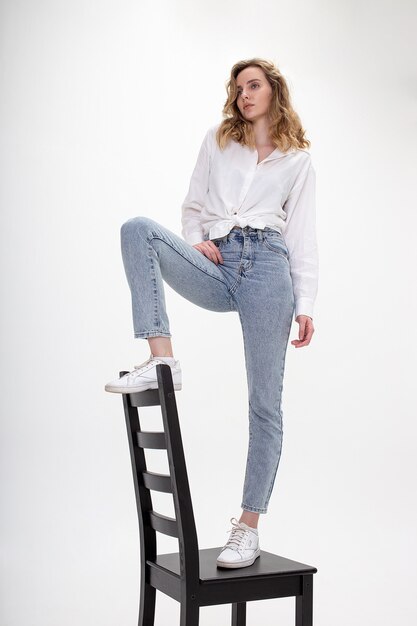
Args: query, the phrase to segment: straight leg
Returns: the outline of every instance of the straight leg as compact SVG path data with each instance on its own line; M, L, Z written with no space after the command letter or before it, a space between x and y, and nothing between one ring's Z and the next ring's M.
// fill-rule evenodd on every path
M246 602L232 603L232 615L231 626L246 626Z
M190 599L181 602L180 615L180 626L198 626L199 622L199 605Z
M295 626L313 626L313 575L302 575L302 595L296 596L296 605Z
M140 600L139 615L138 626L154 626L155 611L156 593L156 589L150 585L141 577L141 585Z
M242 325L249 397L249 435L248 452L241 509L258 513L266 513L281 455L283 435L283 418L281 405L285 360L294 309L294 299L289 262L283 253L271 250L262 240L247 236L242 258L241 281L234 296Z

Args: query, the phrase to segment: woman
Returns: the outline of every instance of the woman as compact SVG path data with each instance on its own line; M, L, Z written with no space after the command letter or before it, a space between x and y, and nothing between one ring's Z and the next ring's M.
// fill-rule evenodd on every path
M287 83L275 65L265 60L255 58L234 64L227 86L228 97L223 110L225 120L209 129L202 144L182 209L182 239L150 218L137 216L123 224L121 230L123 260L132 296L134 336L148 339L151 357L127 375L106 385L106 391L128 393L157 387L156 364L168 363L171 367L175 389L181 389L181 371L179 361L174 358L164 296L163 279L180 294L198 306L217 312L238 311L242 327L249 396L249 443L240 519L232 518L231 533L217 560L219 567L244 567L252 564L259 555L258 521L260 513L266 513L281 454L283 429L281 403L285 358L293 314L299 326L299 339L291 342L295 347L308 346L313 334L313 308L318 286L318 256L315 227L315 174L299 117L292 108Z

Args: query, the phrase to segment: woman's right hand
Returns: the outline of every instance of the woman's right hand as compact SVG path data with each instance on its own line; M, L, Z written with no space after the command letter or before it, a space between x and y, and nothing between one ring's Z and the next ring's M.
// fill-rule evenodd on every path
M192 246L195 248L216 264L220 263L223 264L223 259L221 254L217 246L210 240L207 240Z

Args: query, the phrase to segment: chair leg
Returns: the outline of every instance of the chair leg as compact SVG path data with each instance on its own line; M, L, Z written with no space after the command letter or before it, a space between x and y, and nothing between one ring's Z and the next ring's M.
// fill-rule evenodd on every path
M232 603L232 617L231 626L246 626L246 602Z
M199 605L194 602L190 600L190 601L181 602L180 617L180 626L198 626L199 622Z
M155 611L156 593L156 589L146 582L141 583L140 602L139 615L138 626L154 626Z
M302 595L296 596L296 607L295 626L313 626L313 574L302 576Z

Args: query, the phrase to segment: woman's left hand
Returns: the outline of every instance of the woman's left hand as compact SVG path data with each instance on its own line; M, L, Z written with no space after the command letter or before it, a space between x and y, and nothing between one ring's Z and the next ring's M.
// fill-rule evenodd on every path
M294 340L290 342L297 348L305 346L309 344L311 340L312 336L314 332L314 327L313 322L311 317L304 315L297 315L296 321L299 325L299 339Z

